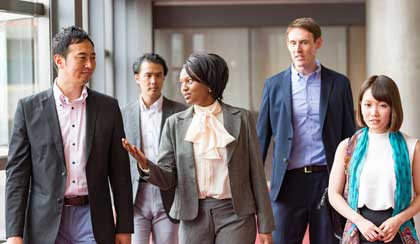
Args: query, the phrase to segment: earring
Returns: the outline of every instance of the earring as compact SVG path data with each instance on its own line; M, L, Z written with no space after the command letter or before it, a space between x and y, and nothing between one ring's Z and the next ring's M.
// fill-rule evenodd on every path
M211 93L213 91L209 88L208 87L208 92Z

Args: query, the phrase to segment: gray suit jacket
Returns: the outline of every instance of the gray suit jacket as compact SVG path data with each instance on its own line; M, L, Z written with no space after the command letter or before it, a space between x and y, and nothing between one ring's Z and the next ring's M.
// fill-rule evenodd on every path
M20 100L17 107L6 169L6 236L24 236L25 243L37 244L54 243L59 229L63 204L67 173L63 145L53 92L48 90ZM89 89L86 104L86 173L93 232L97 243L103 243L114 244L115 233L133 233L133 208L128 155L121 144L121 138L125 137L123 127L121 115L117 100ZM114 218L109 184L111 185L117 218L116 224Z
M141 126L140 105L138 99L137 101L129 104L122 109L123 120L124 124L124 128L128 141L134 145L138 148L141 148L142 143L141 139ZM171 115L187 108L185 105L173 101L163 97L162 112L162 118L160 131L161 131L167 118ZM130 156L130 164L131 176L133 195L133 204L137 196L140 177L137 162L134 158ZM174 188L165 191L161 190L162 201L166 212L168 215L173 201L174 195ZM179 221L170 218L171 221L175 223Z
M265 175L256 135L255 126L248 111L221 103L222 107L225 129L236 139L226 147L227 151L228 170L234 210L238 216L257 215L259 233L270 233L274 228L274 220L269 198ZM193 115L193 107L169 117L162 132L158 165L149 162L150 173L146 175L141 172L143 178L163 189L169 189L175 186L175 198L170 213L171 217L181 220L191 220L197 218L199 202L193 148L193 144L184 140L186 132L191 122Z

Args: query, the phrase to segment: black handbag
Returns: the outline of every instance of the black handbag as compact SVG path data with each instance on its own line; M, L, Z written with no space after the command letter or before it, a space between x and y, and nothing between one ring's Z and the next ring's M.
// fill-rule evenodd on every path
M346 221L346 219L337 212L330 204L328 198L328 187L325 189L318 206L319 209L324 207L328 209L329 216L330 222L333 228L334 235L337 239L341 240L343 235L343 232Z
M318 208L325 207L328 209L330 221L333 228L334 234L334 235L337 239L341 240L343 236L344 226L345 228L346 219L341 215L330 205L328 197L328 187L326 187L320 201ZM359 134L357 131L351 138L349 138L346 150L345 161L345 167L347 167L349 163L354 150L360 131L359 130ZM329 166L327 166L328 174L330 174L330 170Z

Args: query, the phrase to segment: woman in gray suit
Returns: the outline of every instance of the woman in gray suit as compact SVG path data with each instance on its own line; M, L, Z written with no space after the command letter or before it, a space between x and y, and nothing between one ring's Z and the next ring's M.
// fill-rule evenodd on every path
M225 60L216 54L192 54L187 60L180 74L180 89L187 103L194 106L167 119L162 133L157 165L150 162L140 150L124 139L123 144L126 150L137 159L140 173L143 179L163 189L175 188L175 197L170 212L171 217L180 220L179 234L180 242L190 244L201 243L255 243L257 228L261 243L271 243L271 233L274 228L274 222L262 163L256 137L255 126L250 113L246 110L228 105L222 102L222 95L228 81L229 71Z

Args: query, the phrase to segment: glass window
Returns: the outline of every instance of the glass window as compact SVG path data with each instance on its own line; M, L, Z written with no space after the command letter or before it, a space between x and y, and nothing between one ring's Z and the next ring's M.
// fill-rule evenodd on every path
M166 60L170 69L164 85L163 94L180 102L184 101L176 84L182 65L191 53L200 51L213 52L222 56L228 64L230 73L229 81L224 94L224 101L229 104L251 110L255 120L259 109L265 79L287 68L291 65L290 55L287 49L285 35L286 27L266 27L262 28L201 28L155 29L155 51L163 56ZM323 65L347 75L347 36L346 27L329 27L322 27L324 46L319 50L318 57ZM265 165L266 176L271 175L271 159L269 156ZM268 155L272 154L271 150Z
M169 72L164 85L163 94L180 102L184 102L176 82L179 78L179 74L185 61L190 54L194 52L203 52L203 51L215 53L220 55L227 61L229 68L229 80L224 95L224 101L235 106L243 107L248 109L250 108L249 93L250 95L249 84L250 80L249 75L249 46L248 29L244 28L205 28L201 29L159 29L155 31L155 46L156 52L162 55L166 60L169 68Z
M48 17L34 17L30 15L23 15L0 11L0 116L0 198L4 200L5 180L5 172L4 168L7 155L9 140L13 124L14 113L19 99L37 92L50 86L50 45L49 38L50 34L49 29ZM4 205L5 201L0 201L0 240L5 239ZM38 69L42 66L42 70Z
M38 68L40 64L40 51L44 49L39 48L39 39L38 18L30 16L0 12L0 66L1 67L0 76L0 157L7 154L8 141L10 136L13 119L14 114L18 100L23 97L34 93L41 90L44 86L41 84L50 83L50 81L39 82L40 74L45 72L38 72ZM42 58L48 67L43 67L49 74L49 51L46 55L42 53ZM48 38L49 34L48 29L43 31Z
M163 56L166 60L170 70L164 86L163 94L171 98L183 102L181 94L175 83L179 78L179 74L186 59L191 53L200 51L213 52L222 56L228 63L230 74L229 80L224 95L224 101L230 104L248 109L254 112L259 110L264 80L270 76L288 68L292 62L286 44L285 35L286 27L273 27L271 28L201 28L155 29L155 51ZM318 57L323 65L347 75L347 38L346 27L328 27L322 27L324 45L319 51Z
M250 50L252 58L250 61L250 68L252 76L250 99L252 103L251 109L258 112L262 94L264 80L269 77L279 72L288 68L292 63L288 49L286 45L286 27L278 27L276 28L256 28L251 30L251 46ZM347 75L347 38L346 27L338 27L324 26L322 30L323 45L318 51L317 57L320 61L322 65L346 75Z

